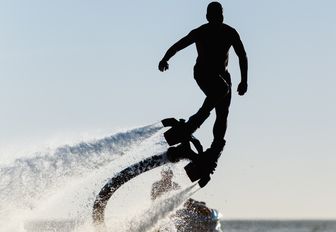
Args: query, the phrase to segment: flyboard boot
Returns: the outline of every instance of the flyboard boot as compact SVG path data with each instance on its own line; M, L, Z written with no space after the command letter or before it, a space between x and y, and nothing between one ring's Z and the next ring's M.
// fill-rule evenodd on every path
M164 127L170 126L171 128L167 131L164 134L165 139L167 142L169 146L171 146L188 141L191 141L192 137L192 135L209 116L211 112L204 110L206 109L201 108L197 113L190 117L187 123L184 119L180 119L179 121L174 118L170 118L162 120L162 123Z
M188 126L184 119L177 120L174 118L169 118L162 120L163 127L172 127L163 134L167 142L170 146L167 152L167 157L170 162L177 162L183 159L195 160L199 153L203 153L203 148L200 142L192 135L191 131ZM197 153L191 149L190 143L192 143L196 149ZM177 144L177 146L172 146Z
M219 158L223 149L225 144L225 140L224 139L222 140L215 140L212 144L210 148L209 148L204 152L198 155L196 159L192 160L189 164L185 166L185 170L189 178L192 182L199 180L198 182L200 187L204 187L210 180L210 174L213 174L217 165L218 158Z
M169 146L172 146L186 141L190 141L191 137L193 131L189 128L188 127L184 119L180 119L179 121L174 118L163 119L162 122L163 126L167 127L168 126L172 127L169 130L164 133L165 140L166 140Z

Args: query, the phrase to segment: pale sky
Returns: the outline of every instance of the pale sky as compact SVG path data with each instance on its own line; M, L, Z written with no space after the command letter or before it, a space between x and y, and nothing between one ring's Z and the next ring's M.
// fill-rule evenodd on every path
M199 109L204 97L193 79L192 70L196 57L195 47L191 46L170 59L170 71L162 73L157 70L157 65L167 48L191 30L206 22L205 16L206 6L211 1L179 0L162 1L64 0L53 1L35 0L25 1L9 0L0 0L0 153L2 157L10 156L10 152L30 146L39 146L58 136L67 144L67 138L103 131L109 134L120 128L149 124L170 116L187 118ZM228 218L336 218L336 175L335 122L336 114L335 69L336 37L336 1L284 0L278 1L262 0L248 1L223 1L225 22L238 30L245 46L249 60L249 91L243 98L235 93L232 100L226 146L213 180L195 196L218 209ZM206 146L211 142L212 116L197 134ZM231 52L230 69L235 91L240 75L236 56Z

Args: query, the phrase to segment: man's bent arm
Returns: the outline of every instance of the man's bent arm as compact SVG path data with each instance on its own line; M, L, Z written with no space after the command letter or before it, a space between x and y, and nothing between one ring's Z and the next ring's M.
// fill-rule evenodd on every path
M164 61L166 62L179 51L185 48L195 42L192 35L192 32L177 42L172 46L168 49L166 53L162 59L162 61Z

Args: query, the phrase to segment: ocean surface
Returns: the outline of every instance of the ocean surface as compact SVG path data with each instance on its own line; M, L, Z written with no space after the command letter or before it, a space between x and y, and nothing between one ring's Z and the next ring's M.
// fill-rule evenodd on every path
M336 232L336 221L328 220L225 220L221 222L221 228L223 232Z
M221 228L222 232L336 232L336 221L328 220L222 220L221 223ZM53 221L55 222L44 223L46 222L37 223L29 225L26 225L26 232L47 232L51 231L56 232L81 232L81 229L76 229L75 222L65 221ZM106 232L119 231L114 229L109 227ZM196 232L194 231L182 231L185 232ZM157 230L148 230L152 232ZM129 229L125 231L131 232ZM175 231L173 228L171 231Z

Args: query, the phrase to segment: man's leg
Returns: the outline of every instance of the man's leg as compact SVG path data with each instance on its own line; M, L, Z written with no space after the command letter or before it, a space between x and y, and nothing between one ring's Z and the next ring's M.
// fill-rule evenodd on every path
M199 164L202 168L204 173L205 183L209 178L209 174L214 172L217 165L217 161L221 154L226 142L224 139L227 127L227 119L229 111L229 108L231 100L231 88L229 85L229 89L228 93L221 98L219 98L215 105L216 117L213 129L213 134L214 138L210 148L207 149L199 161Z
M216 120L213 129L214 139L211 145L199 158L196 164L196 168L200 168L201 176L199 183L200 186L202 187L206 185L210 179L210 174L214 172L217 166L217 162L225 145L224 135L226 131L227 125L227 116L228 116L231 97L231 90L228 95L220 100L215 106L216 112Z
M224 137L226 132L227 126L227 119L229 112L229 108L231 100L231 90L230 90L227 96L217 103L215 108L216 112L216 118L213 129L213 133L214 139L211 146L212 151L217 154L220 155L221 151L222 151L225 144L225 142Z
M226 131L226 122L231 98L230 77L227 78L228 82L222 76L209 79L198 78L194 76L199 86L206 95L207 96L201 108L195 115L191 116L187 124L194 132L206 119L209 115L212 109L216 108L216 119L213 130L214 140L210 148L198 157L197 161L191 163L185 167L189 177L194 179L194 173L198 173L200 178L199 185L202 187L206 185L210 179L210 174L213 173L217 165L217 161L225 144L224 136Z
M206 97L201 107L195 114L190 117L186 124L186 125L188 129L188 133L192 134L193 133L198 129L209 116L212 109L213 110L215 107L216 99L210 97Z

